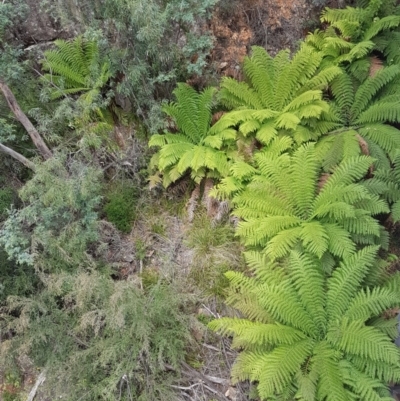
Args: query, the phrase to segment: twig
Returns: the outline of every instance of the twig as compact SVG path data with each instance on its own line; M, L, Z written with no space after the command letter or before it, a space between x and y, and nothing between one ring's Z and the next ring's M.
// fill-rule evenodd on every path
M143 290L143 276L142 278L143 270L143 260L141 259L139 260L140 270L140 289Z
M184 386L170 385L170 387L177 389L183 390L187 391L188 390L194 389L193 388L203 384L202 382L197 382L199 383L194 383L193 385L185 387Z
M205 309L216 319L220 317L219 316L213 312L203 303L202 304L202 305L204 308Z
M214 351L218 352L222 351L220 349L214 346L204 343L201 345L209 349Z
M33 401L33 400L35 397L38 389L41 384L45 381L46 377L46 370L43 370L38 377L35 383L28 396L27 401Z

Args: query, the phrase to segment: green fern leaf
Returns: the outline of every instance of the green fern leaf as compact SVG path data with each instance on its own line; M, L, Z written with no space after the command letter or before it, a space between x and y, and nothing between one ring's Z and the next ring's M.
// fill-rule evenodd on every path
M327 312L330 320L334 321L343 315L351 300L358 291L363 280L367 273L369 268L373 265L378 247L366 247L351 256L340 264L340 268L334 271L330 280L327 295Z
M382 31L392 29L390 28L398 27L400 24L400 16L394 15L390 15L392 16L387 16L380 19L376 19L366 32L364 34L364 40L369 40L376 36L376 35Z
M270 354L259 356L255 362L252 374L250 378L255 381L259 381L258 390L261 397L265 399L274 395L282 393L284 389L290 382L294 374L310 354L313 346L313 341L309 339L298 342L294 345L289 346L285 345L278 347Z
M360 320L365 321L375 316L378 316L386 310L399 304L399 301L396 293L393 293L389 288L378 288L370 289L368 288L358 293L349 306L344 316L351 321L356 320Z
M366 326L360 321L351 321L344 318L340 326L331 328L327 335L328 341L330 342L341 350L373 361L382 362L393 365L398 364L398 356L396 352L393 352L393 347L396 347L385 334L373 327Z
M399 102L387 102L383 100L374 104L364 111L360 115L356 120L357 124L381 123L390 122L400 122L400 115Z

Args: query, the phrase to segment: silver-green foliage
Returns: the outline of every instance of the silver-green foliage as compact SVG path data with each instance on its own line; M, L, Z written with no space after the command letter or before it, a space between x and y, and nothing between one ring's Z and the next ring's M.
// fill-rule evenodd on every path
M391 400L386 383L400 381L400 352L391 340L397 336L397 319L386 320L380 317L382 312L399 304L398 274L387 281L376 281L373 286L365 285L369 272L376 270L376 247L366 247L349 257L338 265L330 276L324 276L324 268L316 258L306 253L291 252L288 262L283 265L269 263L258 253L248 254L248 261L254 270L254 276L250 277L234 272L226 273L232 287L230 303L242 312L244 318L223 318L210 323L211 328L225 335L233 336L233 346L242 350L232 369L233 380L238 381L249 379L256 382L260 398L264 400L340 401Z
M20 263L34 264L52 270L62 268L76 268L81 265L85 265L91 261L86 249L98 240L97 223L98 219L96 211L101 199L100 194L100 176L99 171L78 160L68 160L64 155L56 155L46 162L38 166L35 175L22 189L19 194L25 205L21 209L12 211L9 217L4 223L0 233L1 244L10 256Z
M110 57L112 61L112 69L119 72L123 79L119 81L116 90L129 98L135 113L143 119L145 124L153 132L162 128L160 100L170 98L171 93L177 82L186 80L190 75L195 74L201 75L204 71L207 64L206 59L213 42L211 34L198 28L206 22L218 0L206 0L202 1L188 0L150 0L146 1L138 0L106 0L100 3L94 0L85 0L79 8L79 13L87 13L87 25L96 26L97 21L92 18L101 18L106 22L103 26L105 37L112 37L114 42L110 50ZM86 11L96 10L94 13Z

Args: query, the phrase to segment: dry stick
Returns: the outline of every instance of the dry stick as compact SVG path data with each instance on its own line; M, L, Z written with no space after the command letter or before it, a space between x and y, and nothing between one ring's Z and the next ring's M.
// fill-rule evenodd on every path
M31 138L34 144L39 151L42 157L46 160L52 157L52 153L45 143L41 136L26 115L22 110L19 105L14 95L6 83L0 78L0 88L6 100L9 107L15 116L18 121L22 124L27 132Z
M46 377L46 370L43 370L40 374L35 383L28 396L27 401L33 401L36 395L36 393L40 385L45 381Z
M27 167L35 171L35 164L29 160L21 154L4 145L0 143L0 151L1 151L7 154L17 160L23 164Z

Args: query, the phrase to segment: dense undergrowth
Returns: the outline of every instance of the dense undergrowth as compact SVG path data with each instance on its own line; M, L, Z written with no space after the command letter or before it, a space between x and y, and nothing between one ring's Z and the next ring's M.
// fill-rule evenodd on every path
M1 171L7 180L0 191L0 259L2 275L0 290L0 369L3 373L2 396L15 401L23 398L17 373L38 367L47 373L47 397L74 400L172 400L191 387L176 386L183 365L199 369L204 361L194 356L207 328L229 337L239 353L232 368L232 384L247 380L255 383L256 399L289 401L390 400L389 384L400 383L400 352L395 344L400 297L400 277L395 268L398 250L392 237L400 219L400 94L399 7L389 0L359 1L358 8L326 9L321 16L325 28L308 35L293 55L284 50L272 57L262 47L254 47L243 63L244 80L224 77L218 87L195 88L177 81L189 79L191 74L211 78L204 63L211 41L201 29L216 2L128 2L110 0L93 3L93 13L87 12L88 0L80 4L80 23L89 28L71 42L60 41L43 55L40 80L35 82L21 57L6 44L4 28L16 17L10 8L0 5L1 46L0 85L6 100L0 102L1 149L15 158L2 162ZM8 84L49 148L29 145L19 113L10 114L7 104ZM211 300L213 310L202 308L195 319L200 304ZM19 80L28 82L32 92L25 95ZM165 102L174 88L175 101ZM150 150L142 146L149 136ZM219 337L208 332L216 345ZM168 118L159 118L162 109Z

